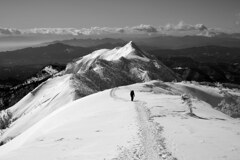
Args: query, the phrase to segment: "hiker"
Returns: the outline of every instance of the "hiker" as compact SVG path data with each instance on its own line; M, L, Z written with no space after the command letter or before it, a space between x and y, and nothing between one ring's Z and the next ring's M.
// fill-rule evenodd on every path
M135 96L135 94L133 90L132 89L130 93L131 99L131 101L133 101Z

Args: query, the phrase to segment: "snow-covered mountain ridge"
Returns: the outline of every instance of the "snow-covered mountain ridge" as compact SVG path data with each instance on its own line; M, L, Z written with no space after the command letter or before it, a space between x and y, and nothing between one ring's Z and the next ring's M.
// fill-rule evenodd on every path
M95 51L93 53L86 56L85 56L83 61L87 61L90 59L95 60L93 59L97 59L96 58L105 60L110 61L114 61L119 60L123 57L129 59L139 59L143 61L150 61L149 57L148 59L147 57L147 53L145 53L140 49L131 41L128 43L123 47L117 47L111 50L109 49L103 49Z
M97 74L99 76L103 79L110 79L107 81L112 81L112 75L114 75L123 81L132 81L139 82L159 79L160 80L167 81L180 80L180 78L175 75L173 71L172 71L162 63L154 57L145 52L140 49L132 41L122 47L118 47L111 50L107 49L103 49L95 51L92 53L81 58L73 63L69 63L66 68L66 73L72 73L83 74L84 76L89 73L93 74ZM114 85L110 87L115 87L117 84Z
M200 160L204 159L221 160L225 159L238 160L240 147L239 143L240 135L239 119L234 119L212 108L213 107L204 101L197 99L198 97L207 98L210 96L221 97L218 88L199 86L193 84L183 83L172 83L157 81L140 83L107 90L90 95L67 104L50 114L8 143L0 147L0 159L7 160L16 160L14 159L31 160L33 159L40 160L44 159L49 160L61 159L74 160L82 159L95 160L99 159L134 160L156 160L160 159L173 160ZM186 93L187 90L195 91L196 98L192 98L193 106L193 111L196 116L190 116L188 107L183 104L181 98L181 94ZM134 102L130 102L129 91L135 89L136 97Z
M23 132L40 120L52 112L77 99L102 90L114 87L157 79L162 80L171 81L179 79L174 73L163 64L137 47L133 42L130 42L122 47L115 48L111 50L101 49L103 50L98 50L86 56L80 58L78 61L69 63L66 68L65 73L56 74L54 77L43 83L12 107L2 112L3 118L1 119L4 123L1 128L3 129L0 138L0 143L5 143ZM51 68L48 67L43 71L56 73ZM22 119L33 119L27 123ZM7 129L6 126L10 126Z

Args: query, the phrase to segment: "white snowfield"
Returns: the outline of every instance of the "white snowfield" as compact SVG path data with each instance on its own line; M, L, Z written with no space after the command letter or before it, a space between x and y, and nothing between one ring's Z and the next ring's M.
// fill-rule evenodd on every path
M115 99L110 94L110 90L108 90L103 92L97 93L75 101L54 112L17 137L16 138L0 148L0 160L15 159L19 159L26 160L30 159L38 160L71 159L109 159L120 156L121 152L125 153L125 148L121 147L132 148L139 143L137 131L138 132L137 114L135 111L135 104L128 101Z
M211 96L221 98L218 88L198 86L192 84L176 83L170 83L155 81L140 83L111 89L96 93L69 103L52 112L8 143L0 147L0 160L56 160L60 159L67 160L101 160L105 159L124 160L152 160L163 159L172 160L176 159L181 160L240 160L240 120L232 118L216 110L207 102ZM188 116L188 109L182 102L180 94L187 93L195 93L196 99L193 99L193 111L196 116ZM129 90L134 90L136 96L134 102L130 102ZM31 121L35 117L29 117L25 122ZM206 101L199 100L206 99ZM45 112L38 112L42 114Z
M16 104L8 109L8 113L9 111L13 115L12 120L14 120L9 128L7 128L5 132L0 136L0 141L6 142L11 139L20 134L32 126L37 122L52 112L66 104L75 100L75 93L73 88L70 82L71 74L53 78L45 82L29 93L22 99Z
M122 47L117 47L113 49L103 49L97 50L81 58L79 59L81 60L76 61L74 65L70 64L68 65L66 71L71 70L71 72L75 73L79 73L83 72L87 70L94 65L93 64L93 63L100 59L100 60L113 61L113 62L116 61L120 60L122 57L128 59L141 60L139 61L149 62L150 60L148 53L145 52L140 49L131 41L129 43Z

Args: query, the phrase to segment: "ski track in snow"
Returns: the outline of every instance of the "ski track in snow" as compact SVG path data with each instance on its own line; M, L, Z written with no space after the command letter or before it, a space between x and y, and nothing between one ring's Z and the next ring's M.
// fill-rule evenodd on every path
M160 159L169 160L177 160L176 158L172 157L172 155L167 149L165 146L164 138L161 133L163 129L163 127L161 127L159 123L153 123L148 110L146 106L146 102L141 101L137 100L138 101L134 101L136 110L138 117L139 131L139 135L141 143L142 144L138 145L138 149L134 148L134 151L130 151L130 152L125 150L124 156L120 155L122 156L113 160L117 160L122 159L129 160L127 159L142 160L162 160ZM130 100L117 96L116 91L120 89L118 88L113 88L110 92L110 96L115 99L118 100L125 101L125 102ZM134 153L135 155L133 156L130 154Z

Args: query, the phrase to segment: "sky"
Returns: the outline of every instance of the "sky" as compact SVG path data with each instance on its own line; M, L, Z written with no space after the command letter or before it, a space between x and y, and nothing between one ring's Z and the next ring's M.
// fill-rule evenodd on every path
M182 22L193 25L198 24L203 24L210 28L216 28L233 32L240 32L240 0L0 0L0 28L15 28L19 29L42 28L88 28L97 26L100 27L116 27L137 26L141 24L151 25L157 27L169 24L174 24L176 25Z

